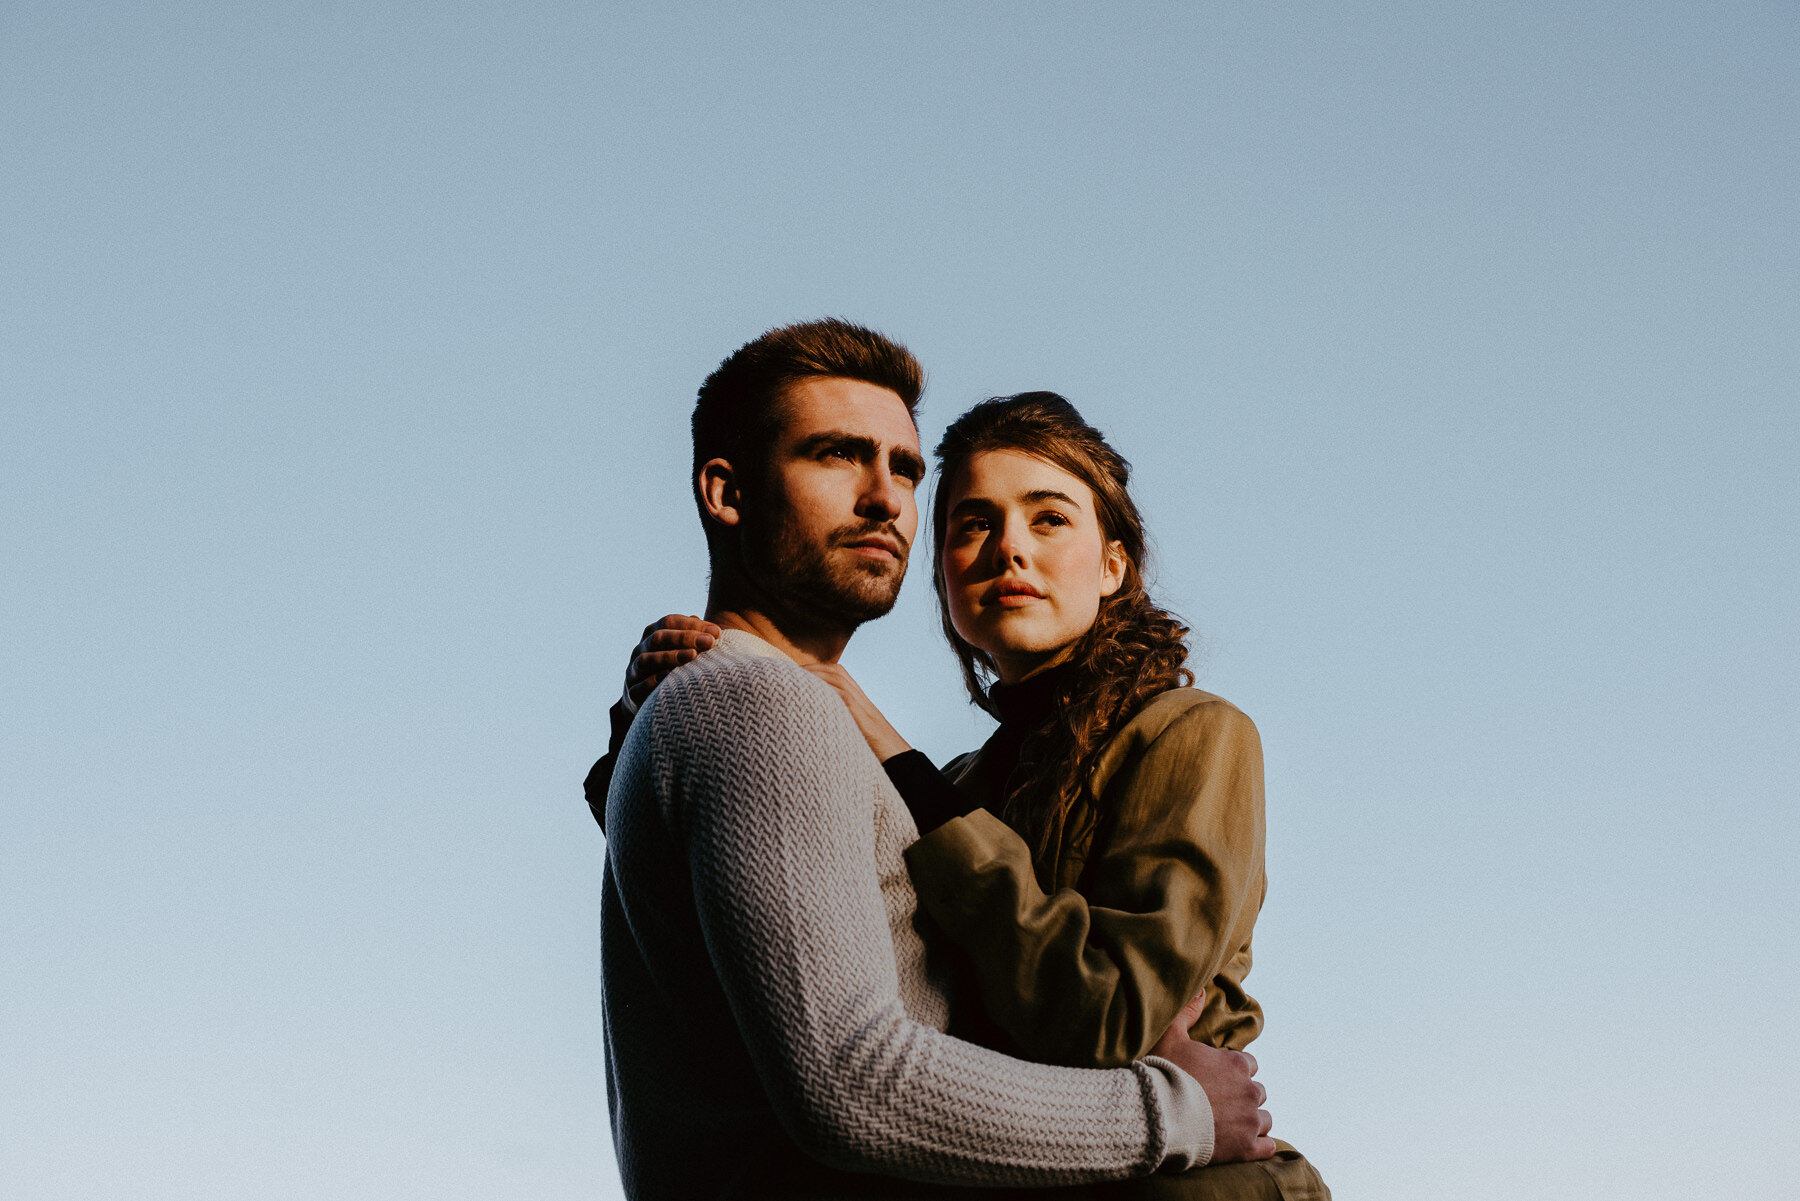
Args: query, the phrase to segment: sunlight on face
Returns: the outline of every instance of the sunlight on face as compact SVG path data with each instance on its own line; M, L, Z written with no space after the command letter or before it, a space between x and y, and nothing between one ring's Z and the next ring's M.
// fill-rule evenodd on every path
M962 639L992 656L1003 682L1014 682L1062 661L1095 620L1101 599L1117 591L1125 574L1125 556L1119 542L1106 540L1098 518L1091 489L1074 474L1021 451L1001 450L975 454L946 486L950 489L941 569L952 623Z
M772 596L810 617L851 627L889 612L899 593L918 519L915 493L925 468L913 420L902 399L891 390L864 381L816 376L791 385L786 392L782 430L772 450L764 494L746 517L745 561L748 570Z

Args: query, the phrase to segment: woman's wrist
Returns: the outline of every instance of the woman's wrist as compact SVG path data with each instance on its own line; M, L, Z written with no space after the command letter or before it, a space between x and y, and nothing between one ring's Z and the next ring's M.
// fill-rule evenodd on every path
M881 762L885 763L914 749L896 734L891 737L884 737L870 740L871 748Z
M883 761L882 765L911 814L921 837L949 821L970 811L971 807L952 784L923 753L910 749Z

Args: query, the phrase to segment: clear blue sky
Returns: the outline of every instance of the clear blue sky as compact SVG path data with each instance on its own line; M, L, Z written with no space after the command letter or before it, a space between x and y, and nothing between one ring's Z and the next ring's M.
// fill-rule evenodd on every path
M1163 594L1201 633L1200 677L1259 721L1268 754L1270 888L1251 985L1270 1013L1260 1052L1280 1133L1310 1152L1342 1200L1792 1196L1800 1141L1798 779L1800 772L1800 11L1790 4L1111 5L50 4L17 0L0 11L0 1117L0 1193L14 1199L549 1199L617 1196L603 1103L597 927L601 841L578 794L629 646L646 620L702 603L702 549L685 482L687 410L717 359L773 323L840 313L907 340L930 369L924 437L982 395L1048 387L1067 393L1130 457L1161 554ZM860 634L848 663L906 734L941 758L981 739L916 577L893 616Z

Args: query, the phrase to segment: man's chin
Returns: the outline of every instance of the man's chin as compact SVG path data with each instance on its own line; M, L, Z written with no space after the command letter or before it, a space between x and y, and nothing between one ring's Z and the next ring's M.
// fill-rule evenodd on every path
M891 611L897 600L901 582L900 574L890 566L881 573L860 572L853 574L837 574L829 580L821 581L812 593L815 604L852 622L859 623L875 619Z
M905 562L891 557L827 552L811 557L795 553L773 555L762 583L770 594L816 619L852 627L887 614L895 605L904 576Z
M876 619L889 613L896 604L899 588L887 588L846 591L839 595L837 609L847 617L859 623Z

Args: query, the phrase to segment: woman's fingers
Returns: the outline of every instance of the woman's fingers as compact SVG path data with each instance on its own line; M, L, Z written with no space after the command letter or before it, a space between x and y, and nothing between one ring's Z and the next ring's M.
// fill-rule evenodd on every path
M708 634L717 639L722 630L715 624L693 615L668 614L644 628L643 637L647 641L655 632L667 630L691 630Z
M700 652L693 649L645 652L635 658L634 667L640 679L655 678L659 680L677 667L696 658Z
M829 684L843 696L848 703L850 697L850 691L854 686L847 673L840 665L833 663L812 663L801 665L808 671Z
M835 663L804 664L805 669L829 684L837 691L873 752L883 761L911 749L910 745L895 731L878 709L865 695L845 668Z
M707 650L715 644L717 636L700 629L686 627L657 630L646 636L639 645L640 651L652 651L686 649Z
M669 614L646 627L643 638L634 650L626 674L626 689L634 704L642 701L670 671L716 645L723 631L716 625L696 616Z

